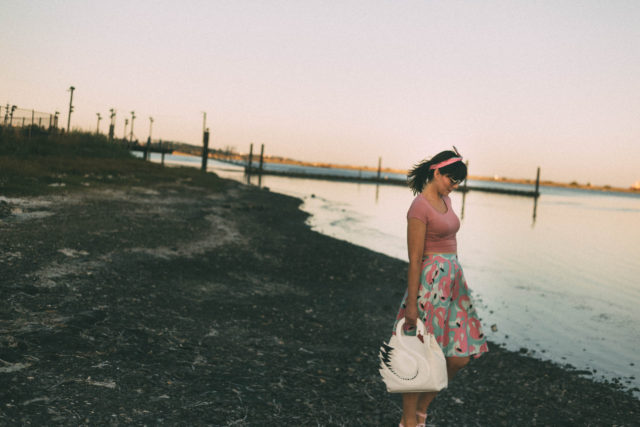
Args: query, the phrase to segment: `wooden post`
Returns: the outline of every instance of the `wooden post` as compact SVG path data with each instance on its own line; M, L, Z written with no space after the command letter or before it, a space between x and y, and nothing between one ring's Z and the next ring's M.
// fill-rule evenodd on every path
M249 175L251 172L252 165L253 147L253 143L251 143L250 146L250 151L248 159L248 164L247 166Z
M537 198L539 195L539 191L540 173L540 167L537 168L537 173L535 191L535 197Z
M208 155L209 137L209 133L208 129L204 131L203 136L203 144L202 159L202 163L201 170L205 172L206 172L207 168Z
M467 176L465 178L463 187L463 191L465 194L468 190L467 186L468 174L468 167L469 163L468 159L465 163L465 164L467 168Z
M263 168L264 150L264 144L261 144L260 162L259 165L259 173L261 176Z
M150 158L150 151L151 149L150 144L151 142L150 135L147 140L147 141L144 152L144 160L149 160Z
M29 129L29 140L31 140L31 134L34 123L34 110L32 109L31 121L31 125Z
M164 150L162 148L162 142L160 139L159 144L159 149L161 153L161 165L164 166L165 154Z
M377 179L379 182L381 175L381 157L379 157L378 167L377 174Z

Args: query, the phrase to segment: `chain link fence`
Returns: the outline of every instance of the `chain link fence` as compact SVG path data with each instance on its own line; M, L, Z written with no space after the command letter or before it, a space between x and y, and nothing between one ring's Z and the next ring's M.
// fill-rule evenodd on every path
M36 127L44 129L53 129L58 128L58 113L53 114L32 110L23 109L16 106L8 104L4 106L0 106L0 124L4 127Z

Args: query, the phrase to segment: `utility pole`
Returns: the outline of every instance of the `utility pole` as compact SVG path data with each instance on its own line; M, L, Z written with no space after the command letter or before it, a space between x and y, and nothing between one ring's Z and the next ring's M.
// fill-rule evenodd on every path
M68 134L70 131L70 125L71 115L73 111L73 105L72 103L73 99L73 95L75 88L76 87L72 86L69 88L70 94L69 111L68 115L67 132Z
M99 134L99 128L100 122L102 118L101 114L100 113L96 113L97 117L97 123L96 134Z
M152 117L149 117L150 124L149 131L149 140L151 140L152 131L152 127L154 120Z
M134 122L135 117L136 119L135 112L133 111L131 111L131 120L130 137L130 141L132 144L133 140L133 136Z

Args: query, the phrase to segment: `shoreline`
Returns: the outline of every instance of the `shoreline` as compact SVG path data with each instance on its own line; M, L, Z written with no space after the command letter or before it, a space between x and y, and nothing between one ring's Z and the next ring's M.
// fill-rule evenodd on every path
M395 425L399 418L399 397L387 394L377 372L377 348L387 339L405 286L406 262L314 232L306 225L301 200L227 180L220 191L207 191L184 180L141 187L120 186L32 198L6 200L1 210L0 231L7 246L0 259L6 274L1 280L2 299L8 303L0 310L0 377L7 386L0 393L0 418L12 424L150 424L233 425ZM470 364L433 403L429 421L439 425L634 424L640 415L640 400L614 382L597 382L576 370L490 344L490 352Z
M564 183L547 180L541 180L540 186L575 189L589 191L606 193L611 192L633 194L640 194L640 188L626 187L617 187L606 185L599 185L581 184L576 182L572 183ZM293 165L334 169L359 170L371 172L377 172L377 168L373 167L363 166L344 165L325 163L299 161L267 156L265 162L280 164L288 164ZM535 186L535 179L500 177L492 177L469 175L470 180L516 184L523 184ZM389 168L382 168L380 172L406 175L408 171L404 170ZM215 153L211 153L209 158L221 161L227 160L230 156ZM179 156L200 157L184 152L178 151L174 151L173 154ZM235 160L241 160L246 161L246 155L236 155L231 157Z

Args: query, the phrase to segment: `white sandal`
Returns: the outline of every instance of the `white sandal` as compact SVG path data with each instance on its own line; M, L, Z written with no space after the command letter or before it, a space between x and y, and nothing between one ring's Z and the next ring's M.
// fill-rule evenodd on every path
M417 415L419 418L424 417L423 421L416 426L418 427L426 427L426 423L427 415L426 413L417 412Z

